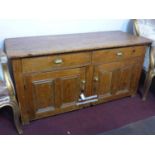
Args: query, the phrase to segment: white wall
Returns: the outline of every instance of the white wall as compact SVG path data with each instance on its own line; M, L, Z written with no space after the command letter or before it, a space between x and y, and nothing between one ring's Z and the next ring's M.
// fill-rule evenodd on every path
M61 34L72 33L85 32L100 31L117 30L128 31L129 20L118 20L114 19L116 20L0 20L0 47L3 47L3 42L5 38L16 37L25 36L44 35Z
M0 20L0 48L3 48L4 39L6 38L17 37L28 36L47 35L59 34L76 33L85 32L104 31L117 30L121 30L125 32L131 32L130 20L129 19L119 20L111 20L113 19L108 20L102 19L104 20ZM0 76L2 76L1 70L0 72Z

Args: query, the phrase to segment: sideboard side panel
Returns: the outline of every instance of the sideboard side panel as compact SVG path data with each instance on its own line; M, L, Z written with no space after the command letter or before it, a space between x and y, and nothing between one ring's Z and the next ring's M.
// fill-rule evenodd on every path
M25 94L24 84L22 72L22 66L21 59L14 59L13 61L12 59L12 64L13 74L15 82L15 85L17 96L18 101L21 114L21 119L23 124L25 124L29 123L28 110L26 105Z

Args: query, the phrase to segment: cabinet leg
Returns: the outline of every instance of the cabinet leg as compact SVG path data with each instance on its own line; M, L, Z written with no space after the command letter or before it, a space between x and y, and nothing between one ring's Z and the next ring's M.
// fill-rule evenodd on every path
M31 122L29 122L29 116L28 118L27 114L23 114L21 117L21 121L22 125L27 125Z
M131 96L131 98L135 97L137 93L133 93Z
M28 121L30 120L26 118L22 118L22 125L27 125L31 122Z

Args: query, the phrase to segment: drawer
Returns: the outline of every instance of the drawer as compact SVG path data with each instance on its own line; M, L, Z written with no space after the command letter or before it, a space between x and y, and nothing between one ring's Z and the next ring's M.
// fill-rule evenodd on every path
M31 58L26 58L22 59L22 71L23 73L32 72L43 71L47 71L52 69L56 69L70 67L75 67L84 66L90 64L91 60L91 53L86 52L84 53L78 53L62 54L50 56L37 57Z
M146 47L144 46L133 46L133 47L117 48L113 49L99 50L93 52L93 54L92 59L93 63L105 63L109 62L118 61L134 57L144 56L145 54Z

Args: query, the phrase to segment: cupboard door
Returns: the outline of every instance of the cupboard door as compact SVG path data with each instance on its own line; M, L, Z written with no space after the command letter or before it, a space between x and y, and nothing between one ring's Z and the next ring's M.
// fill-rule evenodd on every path
M78 69L74 69L57 71L43 73L39 73L28 75L26 76L25 81L25 89L27 97L27 103L29 107L29 113L30 119L34 119L40 117L47 116L52 114L56 114L62 112L67 108L67 109L71 108L77 104L80 95L81 89L81 81L85 80L85 68L76 68Z
M95 66L94 76L93 89L93 93L98 95L99 99L111 99L116 97L119 96L133 95L136 92L139 79L141 71L142 63L142 59L137 59L139 58L131 60L110 63L106 64L103 64Z

